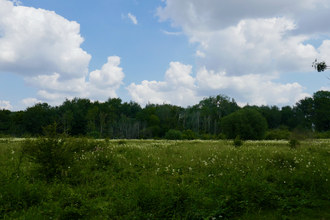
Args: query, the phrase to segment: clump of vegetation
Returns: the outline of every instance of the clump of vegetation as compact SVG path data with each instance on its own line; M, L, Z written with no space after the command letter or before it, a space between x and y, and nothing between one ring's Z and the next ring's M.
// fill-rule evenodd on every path
M23 157L27 157L29 160L37 165L36 171L43 176L48 180L50 180L57 176L59 176L63 171L68 169L73 164L74 154L69 147L66 146L65 136L57 133L57 124L55 123L52 125L50 125L44 128L45 136L34 139L28 139L24 140L21 150Z
M239 135L238 134L233 142L233 144L235 147L239 147L243 145L243 141L241 139Z
M197 137L195 133L196 132L194 132L190 129L188 129L182 132L182 139L188 140L192 140L197 139Z
M64 175L47 182L42 178L36 178L35 173L29 171L37 166L25 158L22 162L19 175L15 169L20 155L17 151L24 142L11 140L0 144L0 219L105 219L256 219L279 219L284 216L288 219L328 219L330 215L328 211L330 192L330 165L328 161L330 149L329 140L319 140L308 143L302 142L298 150L290 150L287 141L244 141L244 147L234 149L230 141L200 141L184 141L126 140L126 145L118 147L118 140L94 140L85 138L69 139L65 138L65 146L73 151L73 163Z
M169 130L167 133L166 131L165 138L165 139L170 140L181 140L182 138L182 133L180 131L173 129Z
M127 143L128 142L124 140L120 140L116 143L118 143L118 145L126 145Z
M298 149L296 148L300 146L300 142L296 139L291 139L288 143L288 144L291 149Z
M291 132L289 130L285 129L270 129L272 130L268 130L266 133L265 139L268 140L288 140L291 134Z
M245 140L260 140L264 139L267 129L267 123L266 119L262 115L262 114L257 111L253 109L245 108L247 109L242 109L235 112L223 118L221 122L221 126L224 134L230 139L234 139L238 135Z

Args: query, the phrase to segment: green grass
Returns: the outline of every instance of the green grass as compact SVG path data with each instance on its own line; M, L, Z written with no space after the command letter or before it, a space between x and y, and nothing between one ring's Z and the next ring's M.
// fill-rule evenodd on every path
M330 140L302 141L296 149L289 148L288 141L245 141L243 146L235 148L232 141L197 141L107 140L69 139L65 140L65 146L73 152L73 163L68 167L60 167L60 172L51 178L40 173L40 165L30 161L24 156L20 162L20 150L25 140L3 139L0 142L0 219L7 219L330 219Z

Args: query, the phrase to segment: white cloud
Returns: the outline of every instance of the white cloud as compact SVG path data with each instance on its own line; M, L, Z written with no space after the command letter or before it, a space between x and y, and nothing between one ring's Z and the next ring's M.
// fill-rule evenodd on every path
M25 106L23 107L30 107L38 103L41 103L41 101L36 99L37 98L29 98L25 99L19 102Z
M59 73L62 78L80 77L88 74L88 66L91 56L79 47L84 40L80 35L80 25L74 21L69 21L54 12L41 9L37 9L30 7L18 6L14 6L13 2L5 0L0 0L0 32L2 36L0 39L0 71L15 73L24 76L51 75L55 72Z
M124 77L122 70L118 65L120 64L120 58L116 56L109 57L107 63L99 70L92 71L89 76L89 81L85 80L89 73L88 66L91 56L80 47L84 40L80 34L80 25L74 21L69 21L54 12L41 9L36 9L31 7L15 6L13 2L6 0L0 0L0 72L7 72L14 73L23 76L27 86L31 86L39 89L35 98L28 98L21 101L22 105L28 106L36 103L45 101L52 105L59 104L66 98L82 97L96 99L106 99L109 97L117 97L116 91L120 86ZM18 1L14 1L16 5L20 3Z
M240 76L228 76L225 71L216 73L208 70L204 67L198 70L195 78L191 76L192 65L184 65L178 62L171 62L170 67L165 74L165 80L160 82L143 80L141 84L137 84L133 83L126 88L129 92L133 100L143 105L149 102L160 104L164 102L184 106L197 104L203 97L207 97L211 95L225 94L234 98L239 104L248 103L254 105L264 105L268 104L275 105L293 105L299 100L310 95L303 92L305 88L297 83L290 83L284 84L271 82L272 80L277 79L278 75L276 72L270 75L251 74Z
M183 31L189 38L189 42L197 45L195 57L203 59L197 59L196 84L199 87L194 90L196 96L206 96L220 94L226 94L234 98L240 103L246 103L259 105L266 104L290 105L310 94L304 93L305 88L296 82L285 82L280 77L291 72L312 72L311 63L314 59L330 61L330 27L328 23L330 17L328 0L294 0L290 1L282 0L275 1L271 0L260 1L256 0L246 1L234 0L228 1L210 0L206 1L192 0L164 0L166 6L158 8L156 13L160 22L169 21L171 25ZM318 48L305 43L318 38L325 39Z
M329 2L328 0L293 0L289 1L283 0L279 0L275 1L271 0L262 0L264 1L254 0L247 1L235 0L228 1L214 0L203 1L197 0L165 0L166 7L157 7L157 13L160 21L170 20L173 26L181 27L187 32L192 32L196 31L201 32L216 31L224 29L232 26L236 26L241 20L248 19L253 19L279 17L283 17L284 16L292 18L297 21L299 26L308 26L309 29L312 26L317 29L322 28L322 23L326 25L330 16L328 12ZM325 29L330 30L330 27L323 27L322 32ZM319 19L321 14L324 19Z
M165 81L161 81L157 82L144 80L139 86L133 83L126 88L129 92L133 100L143 105L149 102L154 103L161 104L165 102L177 105L181 105L185 106L190 104L193 102L197 102L203 97L196 97L196 91L195 79L191 76L192 72L192 66L188 65L184 65L178 62L171 62L169 68L165 74Z
M177 36L182 34L182 32L170 32L163 30L161 30L164 34L169 35L176 35Z
M206 54L203 52L199 50L197 50L196 53L196 57L198 57L205 58Z
M133 23L133 24L137 25L138 24L138 20L137 22L136 16L135 16L130 13L128 13L128 18L130 18Z
M26 77L25 79L26 85L38 88L37 98L52 104L53 105L60 103L66 98L72 98L77 97L99 99L106 99L110 97L117 97L116 91L120 86L125 75L122 70L122 68L118 67L120 64L120 58L117 56L108 57L108 62L99 70L92 71L89 75L89 81L87 82L85 77L67 79L65 80L60 80L60 74L56 73L52 75L41 75L34 77Z
M13 108L11 104L10 106L10 101L1 101L0 99L0 109L4 109L11 110Z
M93 84L99 88L103 88L112 87L118 88L122 82L123 79L125 75L124 74L122 70L122 68L118 67L120 63L120 57L116 56L111 56L113 57L108 57L108 63L104 64L101 70L96 70L90 73L90 75L89 80L91 84Z
M207 1L191 0L176 1L172 0L165 0L166 6L157 8L157 14L161 22L169 20L173 26L181 28L189 38L191 43L198 43L196 56L200 55L200 50L205 54L205 58L197 61L199 69L204 66L215 71L225 71L230 75L263 74L270 74L275 71L280 73L305 71L313 71L310 67L311 62L316 58L330 59L329 51L330 45L323 44L323 48L315 48L311 45L304 45L305 41L315 38L321 34L330 37L330 27L328 23L330 16L328 12L329 1L323 0L294 0L289 2L282 0L274 1L270 0L260 1L255 0L242 2L238 0L227 1L211 0Z
M292 105L302 98L310 95L303 92L305 88L297 83L291 83L283 84L270 81L277 78L276 74L265 76L257 74L253 74L240 76L227 76L225 72L216 73L213 71L209 71L202 67L197 73L196 79L199 86L199 94L216 94L217 91L221 91L221 93L226 94L234 98L239 102L252 104L253 105L265 105L269 104L274 105Z

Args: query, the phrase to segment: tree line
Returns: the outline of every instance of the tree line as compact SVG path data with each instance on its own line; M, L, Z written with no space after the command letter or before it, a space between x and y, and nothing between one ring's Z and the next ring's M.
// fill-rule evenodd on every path
M169 131L179 131L187 137L192 134L197 138L223 138L225 133L229 138L228 130L238 130L232 124L248 125L240 129L252 129L257 121L265 121L262 127L269 130L285 130L292 131L296 129L310 131L325 132L330 130L330 91L318 91L311 97L307 97L299 101L293 106L285 106L281 108L274 106L254 106L247 105L242 108L238 106L235 100L225 95L211 96L202 100L197 104L186 108L169 104L147 104L143 109L137 102L124 102L119 98L110 98L104 102L93 102L88 99L82 98L67 99L59 106L51 106L46 103L38 103L22 111L12 111L4 109L0 109L0 136L8 135L16 137L27 137L43 135L43 127L54 123L58 123L58 131L71 136L88 136L96 138L123 138L128 139L151 138L164 138ZM254 116L250 116L239 112L255 112Z

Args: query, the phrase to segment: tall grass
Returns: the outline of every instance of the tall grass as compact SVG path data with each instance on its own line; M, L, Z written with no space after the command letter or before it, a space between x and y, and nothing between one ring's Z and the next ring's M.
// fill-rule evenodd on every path
M245 141L243 147L235 148L232 141L151 141L127 140L123 141L76 139L67 138L64 145L72 151L72 162L69 167L64 167L49 180L35 171L40 165L24 157L20 163L20 150L24 143L11 140L0 143L0 218L5 219L115 219L233 219L242 217L254 219L269 215L277 219L291 218L296 219L329 218L330 196L330 149L328 140L302 141L296 149L288 147L288 141ZM35 144L46 140L34 139Z

